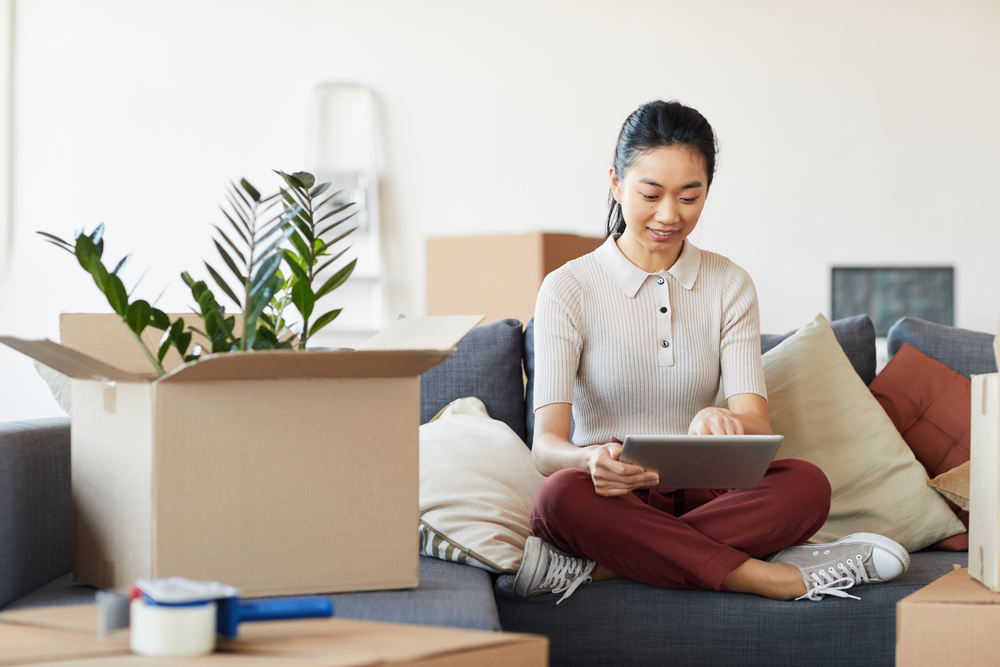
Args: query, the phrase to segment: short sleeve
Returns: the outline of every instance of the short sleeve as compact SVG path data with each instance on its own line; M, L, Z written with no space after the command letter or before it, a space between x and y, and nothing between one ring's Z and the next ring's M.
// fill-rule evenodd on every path
M574 384L583 347L583 336L580 330L581 322L581 299L582 287L568 266L564 266L546 276L537 298L533 325L535 352L534 385L534 410L555 403L573 403Z
M748 273L740 267L731 263L727 270L723 299L722 325L720 349L722 383L726 399L740 393L752 393L767 398L761 354L759 312L755 287Z

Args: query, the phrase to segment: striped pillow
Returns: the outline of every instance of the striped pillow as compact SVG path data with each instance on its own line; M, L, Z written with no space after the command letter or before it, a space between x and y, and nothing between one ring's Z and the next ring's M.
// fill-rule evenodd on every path
M531 533L529 520L533 502L545 478L534 468L530 451L509 426L489 417L482 402L476 398L463 398L450 404L430 422L421 426L419 432L420 454L420 552L424 555L477 567L495 573L517 573L526 540Z

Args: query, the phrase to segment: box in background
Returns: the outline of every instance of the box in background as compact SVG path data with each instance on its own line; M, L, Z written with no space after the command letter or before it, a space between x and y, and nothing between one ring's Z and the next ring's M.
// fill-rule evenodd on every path
M484 324L506 318L517 318L525 325L533 316L537 294L544 277L567 262L593 251L603 243L602 238L563 234L537 232L522 234L491 236L432 238L427 240L427 311L429 315L447 315L473 313L485 313Z
M969 504L969 573L993 592L1000 592L1000 540L1000 514L998 510L1000 499L1000 373L978 375L972 376L970 493Z
M967 569L961 568L953 571L897 603L896 667L940 667L944 665L960 665L964 667L995 667L1000 659L1000 595L988 590L970 576Z
M420 374L444 361L482 317L410 318L399 320L356 351L304 352L281 351L221 354L179 367L161 377L137 374L133 362L123 362L128 370L114 366L121 355L135 353L136 343L117 349L107 344L126 327L116 315L64 315L61 321L63 344L5 338L1 341L74 378L71 427L74 580L97 587L124 589L136 579L173 576L220 581L240 588L245 597L408 588L418 585L418 445Z
M544 667L548 661L548 639L540 636L413 625L391 624L335 618L272 622L252 622L239 625L239 639L220 642L215 653L202 657L170 660L145 658L128 653L128 631L112 632L104 642L96 642L97 610L94 604L0 612L0 665L46 662L72 667L79 664L127 667L158 664L182 665L223 664L268 667L280 665L336 665L346 667L378 664L387 667L457 667L461 666L506 667L510 665Z

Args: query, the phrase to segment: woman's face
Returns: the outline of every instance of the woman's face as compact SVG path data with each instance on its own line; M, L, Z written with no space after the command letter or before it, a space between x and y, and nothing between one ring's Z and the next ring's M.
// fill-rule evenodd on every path
M670 268L679 256L685 239L696 227L708 193L707 176L704 158L699 151L686 147L658 147L638 157L622 178L617 178L611 168L611 186L615 200L620 204L627 229L618 240L619 248L634 263L651 273Z

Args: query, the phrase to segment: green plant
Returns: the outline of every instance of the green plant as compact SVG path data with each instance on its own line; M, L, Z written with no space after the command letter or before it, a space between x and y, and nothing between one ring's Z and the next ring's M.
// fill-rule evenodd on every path
M77 231L75 242L70 243L54 235L44 232L37 232L49 242L75 256L81 265L92 277L112 308L122 319L159 375L165 374L161 363L171 344L175 345L183 357L191 340L191 333L185 333L183 319L179 319L172 324L165 313L144 300L130 301L131 295L126 289L118 274L128 262L132 255L125 255L110 272L102 262L104 225L102 224L88 235L81 229ZM142 339L142 333L148 326L168 333L155 356Z
M267 215L279 201L278 193L264 198L246 179L241 179L239 187L232 183L227 194L229 209L221 208L231 227L229 236L219 225L213 225L221 238L212 239L226 266L236 280L235 290L213 266L205 261L205 266L216 284L243 312L241 328L238 336L235 330L235 318L227 315L205 282L193 280L186 272L182 274L200 308L205 327L203 334L211 341L213 352L292 347L290 342L282 342L271 321L261 317L283 280L277 273L282 257L281 246L294 232L291 221L299 212L298 207L284 207L275 215Z
M316 201L330 189L330 182L316 185L314 175L304 172L288 173L277 171L288 187L280 189L286 216L292 221L294 229L289 236L293 248L283 250L283 257L292 274L286 282L284 296L294 304L302 319L299 337L299 349L305 350L309 338L331 322L340 314L342 309L328 311L310 322L316 303L323 297L342 285L354 271L357 261L353 260L324 281L320 282L320 273L345 253L350 246L330 255L330 248L351 233L356 227L340 234L328 241L323 239L326 235L355 215L356 211L335 220L330 220L354 204L335 205L338 191L320 201ZM268 321L277 330L283 325L283 316L278 312L269 316Z

